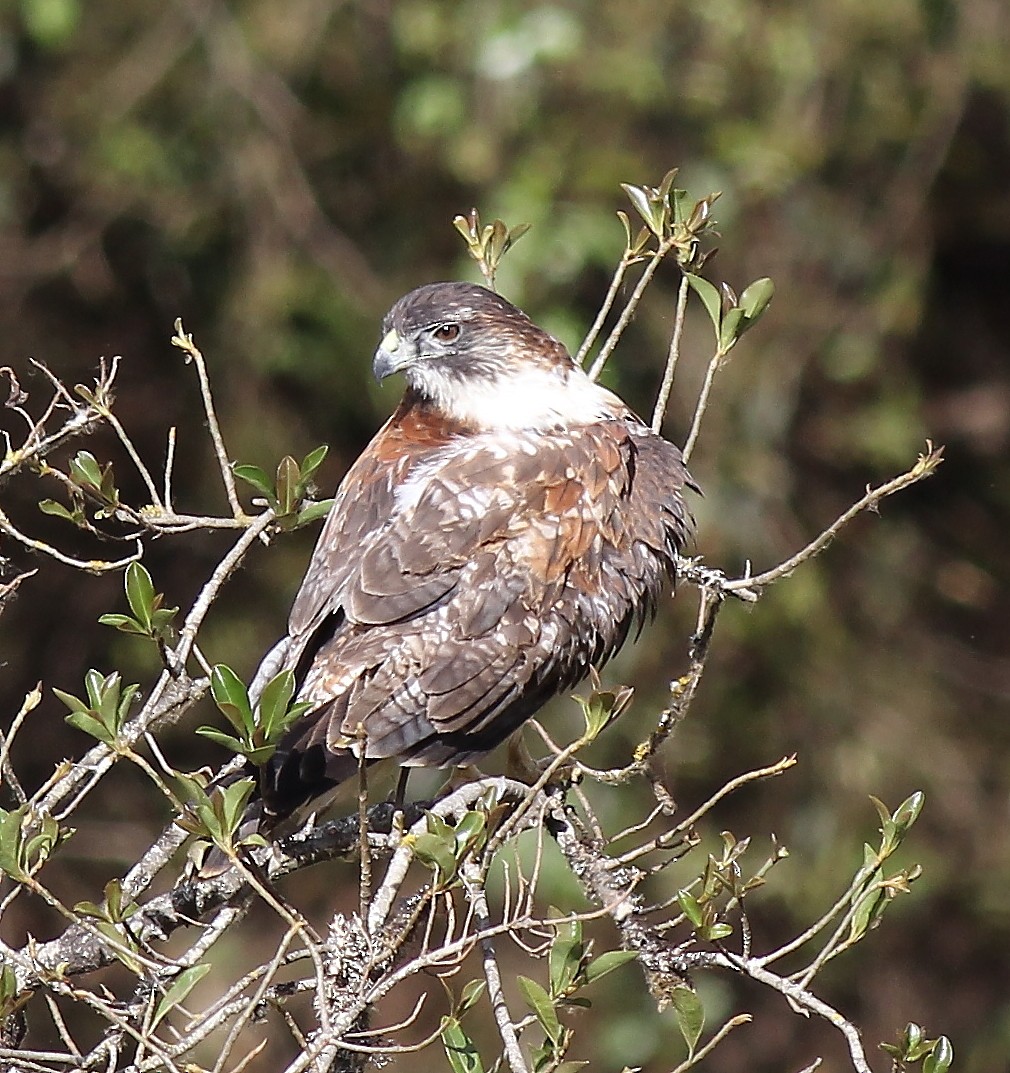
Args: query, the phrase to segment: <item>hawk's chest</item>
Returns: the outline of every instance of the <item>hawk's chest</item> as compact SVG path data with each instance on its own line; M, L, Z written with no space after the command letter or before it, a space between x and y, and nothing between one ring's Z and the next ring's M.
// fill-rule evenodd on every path
M455 438L409 469L394 496L396 523L408 525L420 540L442 541L447 556L500 557L499 568L523 566L548 583L570 570L575 563L590 555L588 566L627 543L634 447L624 422L614 421L554 431L500 431Z

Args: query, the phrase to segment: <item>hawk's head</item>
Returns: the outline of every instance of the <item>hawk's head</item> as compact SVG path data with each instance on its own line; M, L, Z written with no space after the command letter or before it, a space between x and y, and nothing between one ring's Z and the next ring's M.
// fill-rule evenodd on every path
M414 290L396 302L383 321L383 336L372 367L378 380L402 371L411 391L453 420L481 428L508 427L551 427L588 422L626 412L621 401L589 380L562 344L534 324L523 312L498 295L481 286L462 283L435 283Z

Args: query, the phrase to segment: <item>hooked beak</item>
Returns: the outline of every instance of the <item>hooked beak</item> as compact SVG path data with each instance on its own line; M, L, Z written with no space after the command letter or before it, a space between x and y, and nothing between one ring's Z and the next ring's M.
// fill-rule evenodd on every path
M416 344L401 338L393 328L384 337L375 353L373 360L373 372L378 382L395 373L402 371L415 361L417 357L417 351Z

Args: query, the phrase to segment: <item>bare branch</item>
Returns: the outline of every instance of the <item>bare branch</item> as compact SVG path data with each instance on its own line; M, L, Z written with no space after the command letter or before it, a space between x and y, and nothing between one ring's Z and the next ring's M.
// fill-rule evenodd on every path
M195 344L191 334L185 332L181 318L175 321L175 334L171 343L182 350L193 363L197 371L205 413L221 476L233 515L237 519L243 519L245 515L237 496L234 477L217 418L204 358L201 351Z
M651 425L653 432L660 433L675 378L676 369L679 361L681 339L686 316L686 308L689 289L689 283L686 273L682 278L679 286L674 325L663 376L652 416ZM685 450L684 458L686 463L690 453Z
M835 521L804 548L777 566L759 575L744 577L726 582L721 586L723 591L730 593L748 592L755 594L762 588L788 575L799 566L811 559L826 547L847 523L864 511L875 511L884 499L932 475L943 461L943 447L934 447L931 441L927 441L925 454L920 454L915 465L907 471L875 488L868 488L866 494L838 517Z

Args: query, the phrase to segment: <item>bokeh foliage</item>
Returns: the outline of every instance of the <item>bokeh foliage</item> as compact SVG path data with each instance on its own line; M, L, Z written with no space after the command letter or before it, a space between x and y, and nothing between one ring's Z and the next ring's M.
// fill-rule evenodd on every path
M97 0L6 0L0 35L0 366L39 357L70 381L88 379L99 355L125 354L118 409L153 458L167 424L180 425L179 470L195 494L215 473L185 428L201 421L198 397L167 340L181 314L211 360L221 415L238 458L271 472L279 458L332 444L321 480L332 485L393 401L366 377L379 315L403 290L433 279L472 274L450 220L471 207L533 227L502 266L500 288L573 346L593 316L622 243L619 182L656 182L675 163L693 192L717 190L727 241L708 274L739 286L761 275L775 278L778 299L723 379L692 467L703 486L699 548L711 564L772 563L803 543L869 482L903 467L929 435L949 446L940 477L896 500L763 600L760 615L729 607L698 711L667 750L668 773L679 799L690 800L740 769L798 751L798 771L755 792L725 818L737 832L774 830L806 862L801 878L777 878L773 891L784 922L818 904L858 858L868 792L895 802L921 786L929 801L917 831L926 878L884 931L835 973L835 996L876 1039L910 1018L943 1027L967 1072L993 1069L1010 1046L1010 826L1007 628L1010 402L1006 286L1010 264L1010 14L1001 0L786 0L636 0L620 4L407 0L398 3L169 0L156 8ZM117 578L86 583L58 570L37 578L3 620L2 719L37 681L72 691L89 667L123 667L144 657L94 619L117 604ZM256 561L219 620L216 659L248 672L279 630L311 537L296 534ZM662 272L608 377L638 408L648 412L672 317L677 273ZM801 1068L804 1054L754 1028L726 1042L718 1068ZM656 700L670 673L662 621L615 673L638 684L640 705ZM221 548L203 537L180 559L166 546L157 588L182 604ZM144 842L129 784L104 805L122 854ZM641 1033L629 1008L621 1037L640 1049L619 1060L662 1070L664 1041ZM70 747L56 735L37 744L40 777ZM702 362L687 365L679 398L693 400ZM682 437L688 416L675 400L666 432ZM707 340L688 331L685 348L705 357Z

